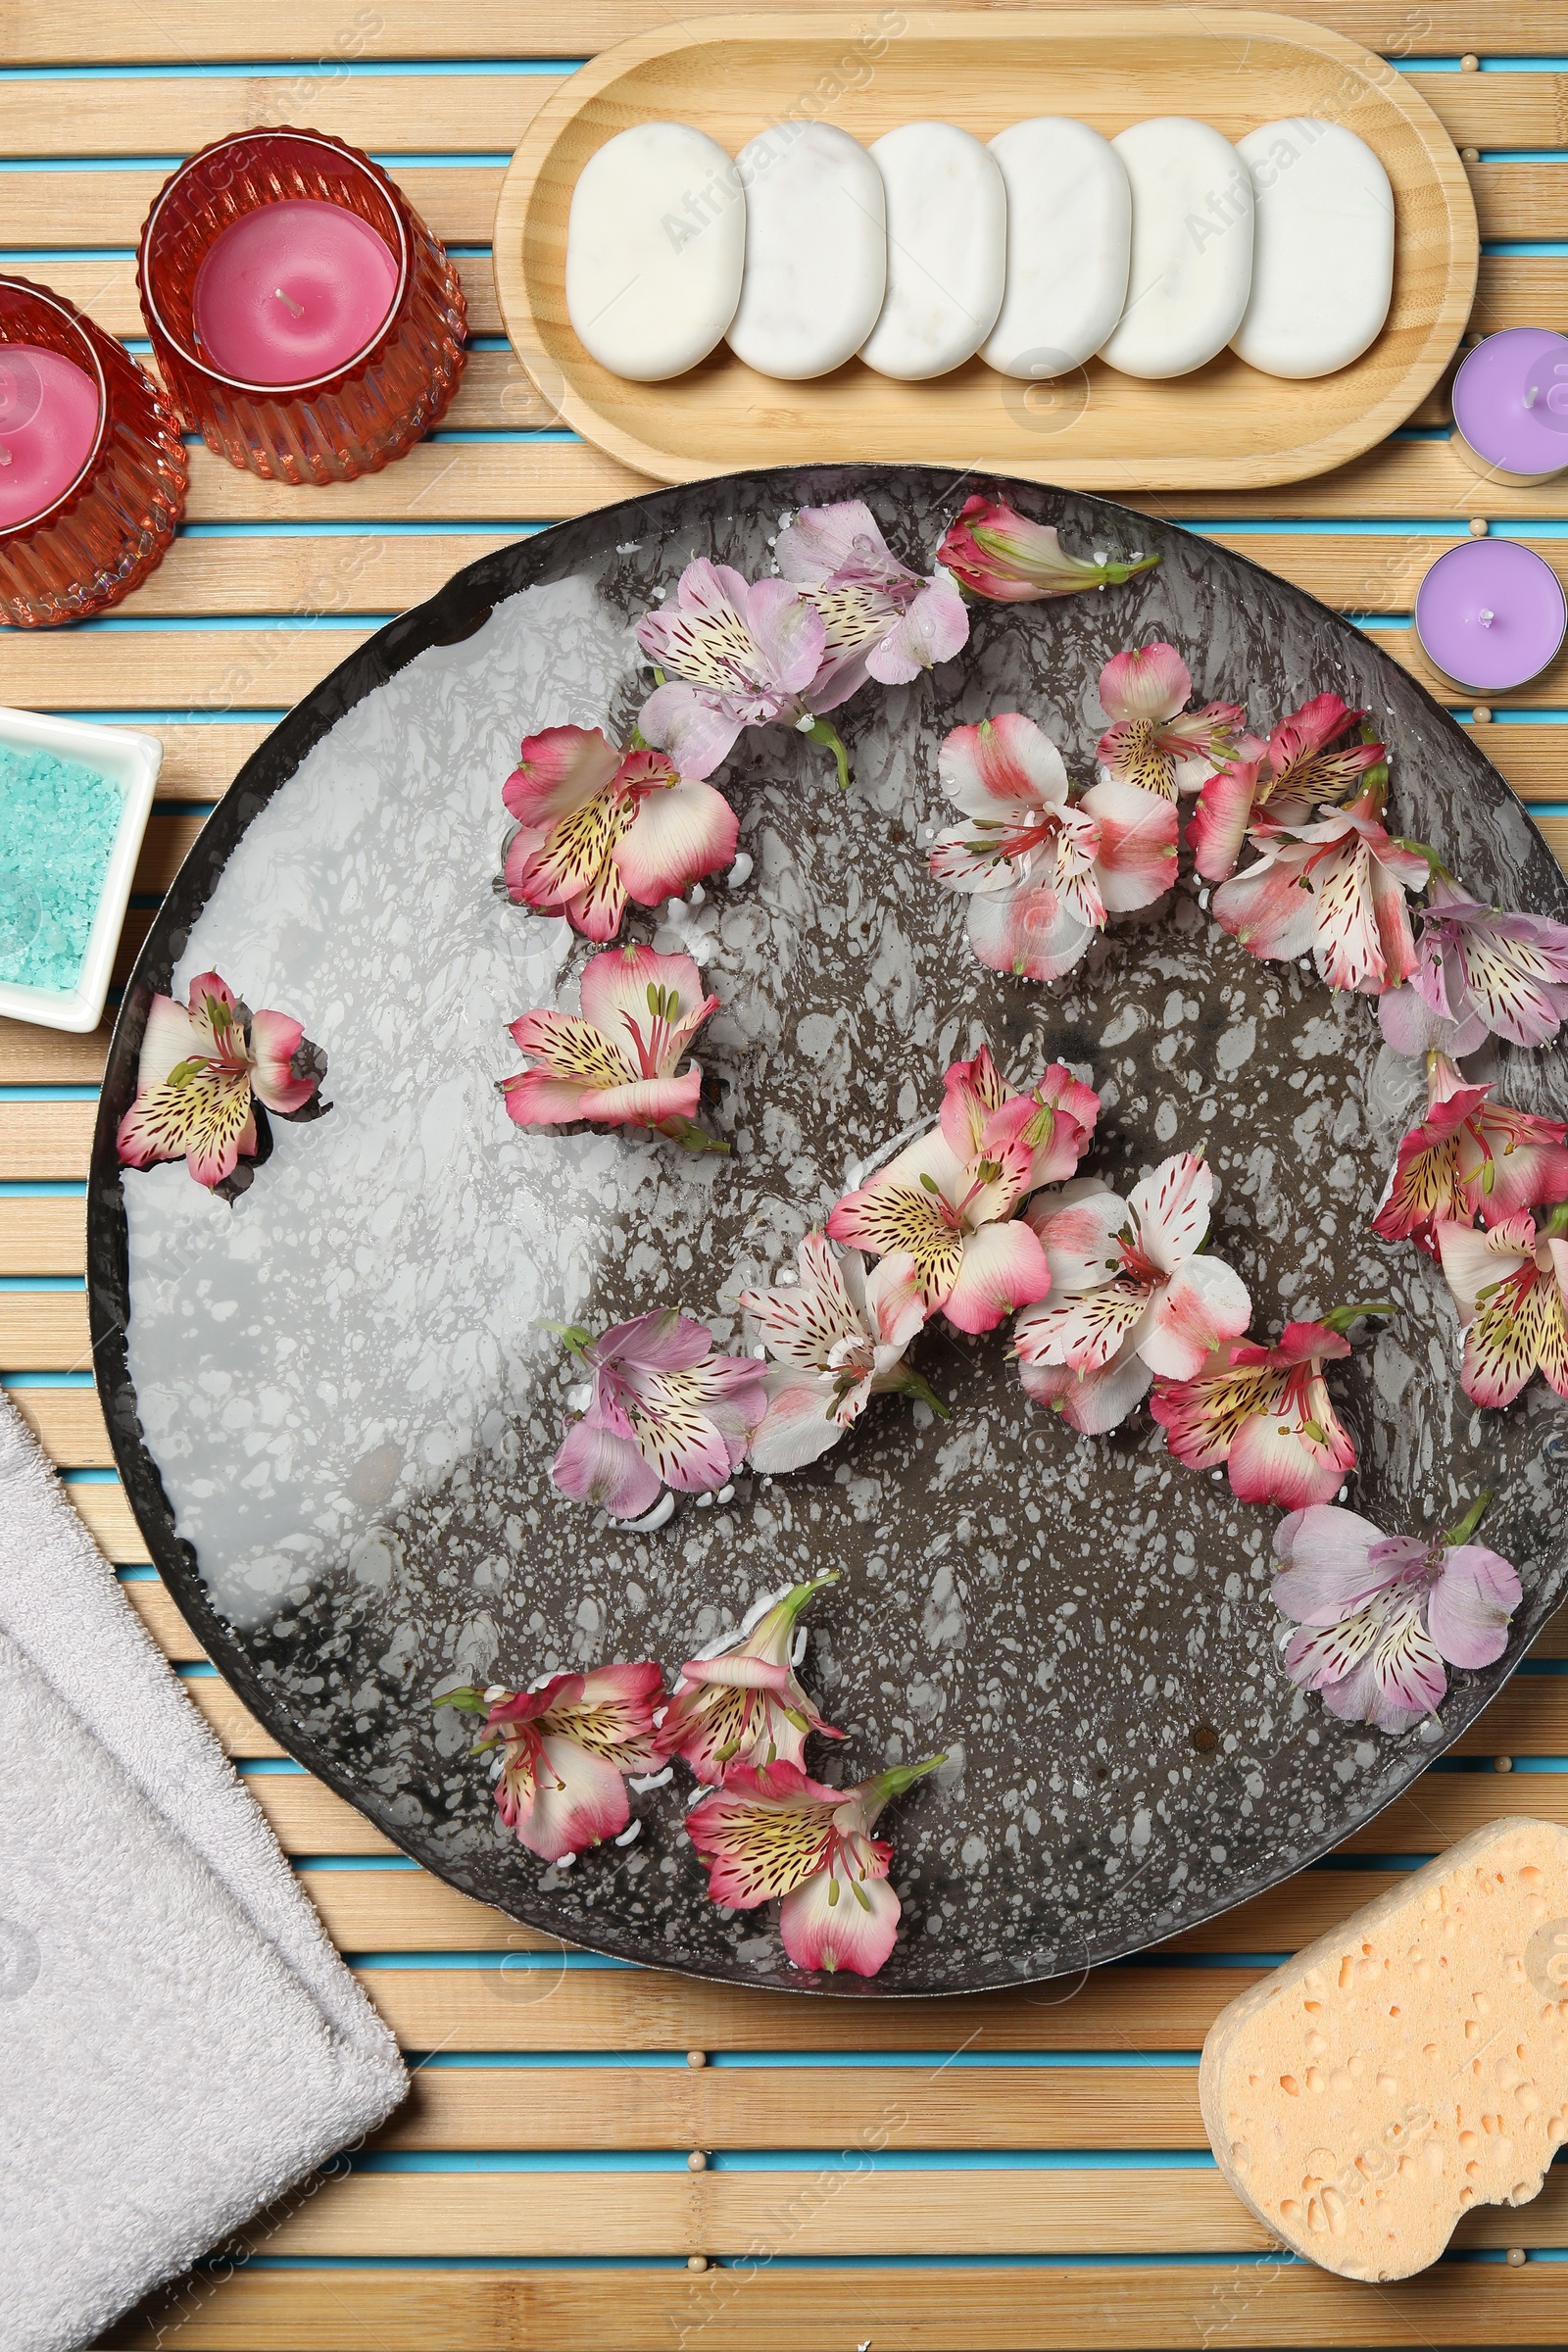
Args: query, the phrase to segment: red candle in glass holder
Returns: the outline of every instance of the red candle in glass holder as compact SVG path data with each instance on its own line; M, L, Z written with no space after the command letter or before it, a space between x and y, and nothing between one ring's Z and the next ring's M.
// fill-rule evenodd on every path
M0 276L0 619L21 626L46 626L90 615L120 601L162 560L182 515L187 482L186 452L169 406L158 388L122 348L64 299L24 279Z
M215 452L261 475L294 482L347 480L402 455L437 421L452 398L465 360L466 308L456 269L384 172L359 152L321 133L288 129L236 135L201 151L165 184L143 228L138 263L140 301L159 366L186 416Z

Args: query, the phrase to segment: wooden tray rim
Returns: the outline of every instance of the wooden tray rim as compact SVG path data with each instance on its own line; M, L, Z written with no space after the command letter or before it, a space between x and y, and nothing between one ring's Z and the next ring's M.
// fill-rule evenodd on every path
M1474 302L1480 258L1479 225L1467 174L1446 129L1411 80L1381 57L1327 27L1282 13L1185 6L1133 9L1001 9L975 16L964 10L902 11L901 41L966 40L979 47L1033 39L1046 47L1090 33L1124 39L1184 29L1192 39L1282 42L1335 61L1369 83L1410 124L1426 150L1448 221L1448 260L1443 293L1417 356L1394 387L1353 419L1292 449L1234 459L1146 459L1139 487L1180 489L1236 488L1301 480L1333 469L1363 454L1404 421L1439 381L1465 330ZM609 47L566 78L535 115L504 174L492 231L495 283L508 337L527 375L560 419L604 452L656 480L674 484L743 467L835 462L817 450L758 447L743 460L726 454L710 465L671 452L605 416L552 358L534 307L523 260L524 227L540 175L560 136L589 105L632 69L685 49L704 50L743 41L749 45L819 42L826 51L866 36L867 20L848 11L761 16L742 13L669 24ZM1134 465L1125 455L1077 458L1065 454L1032 465L1014 450L971 460L976 469L1125 496ZM952 464L934 451L899 462Z

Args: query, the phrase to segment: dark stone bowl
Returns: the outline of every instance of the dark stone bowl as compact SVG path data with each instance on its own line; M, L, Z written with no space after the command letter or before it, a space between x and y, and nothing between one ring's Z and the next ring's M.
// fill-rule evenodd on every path
M570 993L587 951L496 894L503 780L522 733L563 720L627 726L644 692L628 625L698 553L764 573L780 517L800 505L862 494L906 561L926 562L971 482L936 469L874 467L754 475L655 492L489 555L366 645L279 725L226 794L152 926L116 1029L96 1137L89 1200L89 1291L97 1374L124 1485L161 1574L220 1671L287 1748L416 1859L470 1894L578 1945L706 1977L859 1994L858 1980L806 1981L783 1963L773 1912L716 1911L681 1830L684 1772L634 1798L635 1838L548 1871L501 1832L465 1728L429 1694L454 1670L520 1685L559 1666L653 1655L672 1670L793 1577L831 1565L843 1580L815 1608L804 1677L847 1740L812 1757L834 1779L944 1749L950 1763L888 1816L905 1929L875 1990L917 1994L1018 1984L1131 1952L1267 1889L1367 1823L1476 1717L1538 1632L1562 1587L1560 1406L1539 1382L1506 1413L1480 1414L1458 1391L1453 1308L1432 1267L1367 1231L1417 1080L1382 1050L1370 1003L1329 994L1308 970L1254 961L1212 924L1191 880L1147 915L1121 919L1055 991L998 977L968 952L962 906L924 873L923 828L944 816L934 759L949 727L1015 707L1048 726L1080 783L1092 780L1099 668L1121 646L1168 636L1191 664L1197 697L1242 700L1258 727L1329 687L1367 708L1392 749L1394 825L1434 845L1485 899L1568 916L1565 880L1521 807L1467 735L1363 633L1238 556L1102 501L1010 483L1004 493L1078 549L1159 549L1161 565L1123 588L1042 605L976 609L968 651L911 689L866 689L839 713L858 779L845 799L818 750L786 729L745 736L720 778L738 806L750 879L710 885L695 917L722 1005L701 1053L733 1158L689 1160L664 1144L512 1130L491 1084L515 1063L504 1020ZM547 1479L569 1375L541 1318L597 1325L674 1298L733 1337L735 1280L775 1270L861 1161L935 1111L945 1065L983 1037L1019 1079L1054 1055L1092 1070L1105 1104L1089 1167L1124 1188L1169 1152L1201 1142L1220 1185L1211 1245L1251 1286L1256 1334L1353 1298L1396 1301L1333 1383L1360 1452L1348 1499L1391 1533L1446 1523L1483 1485L1497 1491L1486 1537L1517 1563L1527 1593L1502 1661L1453 1677L1440 1720L1400 1739L1339 1723L1281 1675L1268 1578L1275 1514L1175 1465L1144 1411L1107 1440L1083 1440L1024 1399L1003 1339L924 1338L917 1360L953 1411L943 1424L891 1397L813 1468L633 1534L559 1497ZM213 962L249 1002L294 1011L331 1056L326 1117L274 1130L271 1157L238 1202L213 1202L176 1167L122 1177L114 1152L151 996ZM1505 1101L1547 1110L1568 1100L1561 1050L1494 1056ZM628 936L679 943L640 912Z

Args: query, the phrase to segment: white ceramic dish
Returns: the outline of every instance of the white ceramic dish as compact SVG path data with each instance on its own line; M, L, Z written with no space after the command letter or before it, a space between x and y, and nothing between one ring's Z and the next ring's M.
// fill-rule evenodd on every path
M0 1016L79 1033L94 1030L102 1017L140 847L151 811L164 748L160 738L133 730L0 708L0 747L20 752L40 751L91 767L118 787L123 805L76 986L67 991L0 982Z

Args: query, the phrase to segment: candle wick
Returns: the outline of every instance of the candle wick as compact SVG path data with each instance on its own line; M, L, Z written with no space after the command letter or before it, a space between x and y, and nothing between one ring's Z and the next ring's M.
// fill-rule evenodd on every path
M302 318L304 314L303 307L297 304L288 297L280 286L273 290L277 298L282 301L292 316L296 318Z
M1494 612L1483 607L1478 614L1481 625L1489 627L1493 624L1494 617Z
M1539 393L1540 386L1532 385L1525 396L1524 405L1527 411L1533 409Z
M0 466L9 466L12 462L12 451L3 444L0 444Z

